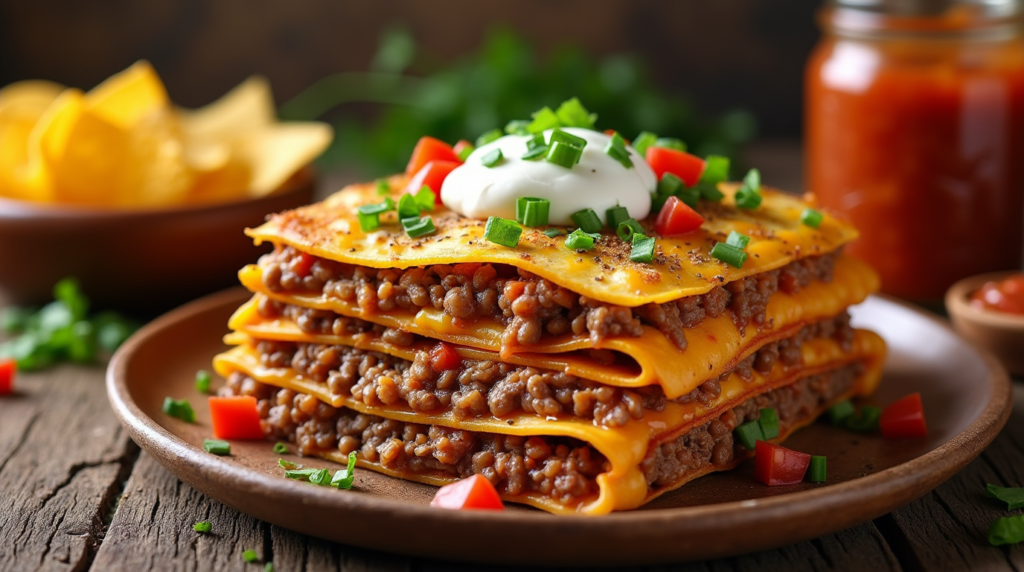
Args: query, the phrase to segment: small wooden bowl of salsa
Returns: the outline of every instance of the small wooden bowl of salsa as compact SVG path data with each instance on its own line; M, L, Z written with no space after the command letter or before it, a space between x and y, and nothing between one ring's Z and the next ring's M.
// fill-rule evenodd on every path
M969 339L991 350L1000 360L1010 373L1024 376L1024 273L1017 271L976 275L959 281L948 290L945 297L946 308L957 331Z

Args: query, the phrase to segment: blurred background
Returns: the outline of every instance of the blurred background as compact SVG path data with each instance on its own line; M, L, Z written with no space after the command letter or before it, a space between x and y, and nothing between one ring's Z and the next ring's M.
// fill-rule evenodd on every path
M320 164L344 167L349 177L374 176L401 168L418 136L425 132L447 139L472 138L485 130L575 95L602 117L599 126L632 134L644 128L682 137L700 153L725 152L733 155L749 141L771 141L776 144L747 146L770 184L800 190L800 169L789 152L802 131L802 76L804 64L819 35L814 19L819 0L717 0L713 2L668 2L657 0L528 0L496 5L468 0L363 2L157 0L148 2L45 0L22 2L0 1L0 85L27 78L43 78L88 89L139 59L149 59L165 82L173 102L195 108L219 97L253 73L267 76L285 118L306 119L318 116L336 125L337 141ZM388 81L387 74L428 81Z

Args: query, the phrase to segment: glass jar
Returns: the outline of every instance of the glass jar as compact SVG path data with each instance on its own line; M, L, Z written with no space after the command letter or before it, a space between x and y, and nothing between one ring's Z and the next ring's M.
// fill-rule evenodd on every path
M805 134L808 189L817 195L822 206L844 214L861 230L861 237L847 248L849 253L870 263L881 273L884 292L922 302L937 301L952 283L968 275L1020 267L1024 245L1024 48L1018 21L1020 10L1017 0L834 0L820 13L824 36L810 58L805 75Z

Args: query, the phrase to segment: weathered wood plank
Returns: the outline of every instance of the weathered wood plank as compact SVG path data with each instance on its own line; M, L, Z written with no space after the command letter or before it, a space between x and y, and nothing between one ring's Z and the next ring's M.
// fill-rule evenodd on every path
M1014 410L1006 427L985 452L955 477L924 497L880 519L880 526L902 561L927 571L960 570L1024 570L1024 546L992 547L987 543L986 536L990 526L999 517L1013 514L993 500L985 498L984 489L986 482L1007 486L1024 486L1024 388L1018 384L1014 389Z
M106 529L105 518L111 509L138 451L110 412L105 393L102 368L63 366L41 373L20 375L15 396L0 398L0 492L0 562L5 571L36 570L84 570L88 568Z

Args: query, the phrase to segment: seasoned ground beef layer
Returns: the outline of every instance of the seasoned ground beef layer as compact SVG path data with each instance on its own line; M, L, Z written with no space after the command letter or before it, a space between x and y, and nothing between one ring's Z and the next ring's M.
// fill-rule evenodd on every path
M309 395L262 384L240 373L231 375L221 395L255 395L262 426L269 439L293 441L304 456L337 450L344 454L357 450L365 460L377 463L390 470L410 474L444 475L461 478L481 473L503 494L537 493L570 507L597 494L596 476L611 469L605 457L590 445L574 439L554 437L522 437L466 431L437 426L406 423L329 406ZM822 375L806 377L788 386L752 398L703 425L651 449L641 465L651 491L671 486L710 465L723 468L748 451L732 439L732 430L744 421L758 418L760 408L776 408L782 432L814 415L819 408L850 389L861 369L857 363Z
M290 368L308 379L326 384L333 395L353 398L368 405L406 405L417 411L435 414L449 410L462 418L494 415L504 417L517 412L533 413L544 417L570 414L609 427L620 427L630 419L640 419L645 411L661 411L667 400L660 386L629 389L608 386L561 372L508 364L498 361L462 360L453 366L436 351L419 350L412 361L373 351L362 350L350 346L256 340L255 345L263 367ZM721 376L707 381L690 393L675 400L681 402L699 401L707 405L721 393L720 381L735 371L742 379L751 380L754 371L767 374L779 361L788 368L802 363L801 347L808 339L832 338L848 351L854 334L846 313L804 327L792 337L767 344ZM387 329L380 336L398 345L409 345L415 340L411 334ZM330 317L317 317L317 312L291 306L280 311L313 312L303 324L335 324ZM356 319L336 317L345 324L347 333L369 323Z
M727 311L742 330L748 323L763 324L768 299L779 290L791 294L814 281L830 281L838 252L796 260L781 268L717 286L707 293L661 304L648 304L634 308L606 304L581 295L513 266L498 264L432 265L424 268L394 269L377 269L341 263L309 255L284 245L261 259L264 285L270 292L297 292L316 293L357 304L364 312L387 311L401 308L413 311L430 306L451 316L457 326L485 317L499 320L506 325L503 344L533 345L546 335L555 336L568 333L590 336L595 345L608 336L640 336L644 324L657 328L682 350L686 347L685 329L694 327L706 317L714 318Z

